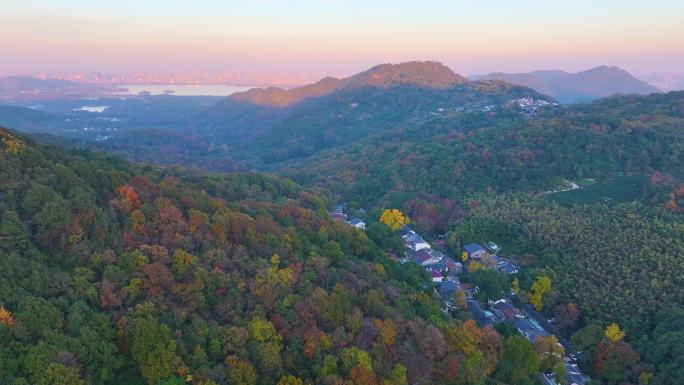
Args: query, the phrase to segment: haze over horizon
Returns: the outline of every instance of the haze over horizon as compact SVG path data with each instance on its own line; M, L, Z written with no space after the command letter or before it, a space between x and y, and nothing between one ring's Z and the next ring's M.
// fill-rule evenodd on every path
M559 69L574 72L602 65L615 65L634 73L681 73L684 63L684 3L663 0L625 7L618 1L593 2L583 1L562 5L533 0L512 3L499 0L483 5L465 2L428 1L419 9L410 1L379 1L367 4L358 0L300 0L292 2L262 0L249 3L209 1L194 2L190 8L180 1L124 1L94 4L80 0L62 1L58 4L38 0L20 1L0 1L3 22L0 26L0 48L5 54L0 69L2 75L42 73L56 71L220 73L239 72L306 75L315 78L327 75L346 76L379 63L437 59L459 73L469 75L495 71L524 72L540 69Z

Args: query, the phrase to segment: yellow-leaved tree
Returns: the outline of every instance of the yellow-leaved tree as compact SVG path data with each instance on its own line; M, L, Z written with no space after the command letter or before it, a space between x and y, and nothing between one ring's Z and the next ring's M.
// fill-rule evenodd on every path
M551 291L551 281L549 277L543 276L539 276L532 285L531 293L528 298L529 302L539 311L543 308L543 296Z
M473 260L468 264L468 272L471 273L472 273L479 270L482 270L486 267L481 263L477 261Z
M11 138L2 138L1 141L7 149L8 150L6 151L12 155L16 155L18 154L26 147L24 143L23 143L19 140L15 138L9 137Z
M15 322L11 312L2 306L0 306L0 325L13 325Z
M409 223L409 218L404 215L400 210L396 209L385 209L381 215L380 221L385 224L389 227L394 231L396 231L402 226Z
M287 292L295 281L295 271L290 267L280 268L280 258L277 254L273 254L270 260L270 266L266 269L258 271L255 277L252 292L261 300L268 311L272 310L277 298Z
M605 335L610 341L614 342L618 342L622 340L625 336L625 332L620 329L619 325L615 323L612 323L606 327L605 331Z
M520 293L520 286L518 278L514 278L514 279L511 286L512 287L512 291L517 294Z
M467 299L464 291L462 290L457 290L454 294L454 302L456 307L460 310L467 310Z

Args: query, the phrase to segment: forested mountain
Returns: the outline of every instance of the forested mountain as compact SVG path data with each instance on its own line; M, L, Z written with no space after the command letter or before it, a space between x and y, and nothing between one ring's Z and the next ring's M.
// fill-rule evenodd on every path
M627 384L646 366L654 371L653 384L676 384L684 354L677 346L684 332L678 320L684 308L681 286L684 235L681 230L684 201L684 92L613 97L587 104L559 108L542 107L532 116L522 114L513 107L436 118L426 123L368 137L356 143L320 153L315 156L279 170L306 185L333 192L352 207L399 207L412 219L414 227L434 236L448 232L453 251L468 242L494 239L506 253L523 266L521 285L528 286L539 275L549 275L554 283L554 291L544 302L546 316L562 318L569 303L583 315L565 327L568 337L573 335L573 347L582 350L583 369L606 384ZM625 327L629 344L609 353L601 343L601 325L616 321ZM582 180L604 185L605 195L590 196L591 187L578 186L562 194L576 194L575 203L563 208L555 203L553 189L570 189L569 181ZM639 353L648 366L639 361ZM606 364L608 357L617 361Z
M256 88L243 92L233 94L217 104L210 112L216 114L222 114L221 109L232 103L240 102L261 105L284 107L290 106L312 98L329 95L337 91L368 87L390 88L399 85L410 85L427 88L445 88L466 82L468 80L456 74L449 68L438 62L407 62L398 64L381 64L355 75L345 78L339 78L327 77L316 83L287 90L273 87L264 89Z
M74 101L41 103L46 112L61 111L60 118L47 121L18 121L11 116L5 118L7 126L33 132L48 132L93 141L93 146L125 155L131 159L165 164L200 165L205 169L224 171L250 169L267 170L277 164L308 157L322 150L352 143L369 135L385 132L408 125L415 126L438 117L467 112L482 112L509 105L520 99L528 98L534 103L553 102L550 98L529 89L497 81L469 81L438 62L411 62L379 65L358 74L342 79L326 78L315 84L287 90L274 88L256 89L234 94L208 107L197 108L206 101L168 96L134 98L130 100L104 99L97 100L105 110L97 115L79 110L84 106Z
M331 220L324 209L324 199L285 179L257 174L198 175L131 164L113 156L79 150L68 151L40 146L7 130L0 130L0 384L232 384L426 384L435 383L478 384L490 375L501 381L529 381L536 375L541 356L524 337L509 336L506 340L491 328L480 329L471 321L459 322L448 317L423 287L426 277L418 266L393 263L361 230Z
M617 94L646 94L660 92L657 88L632 76L632 75L620 68L607 66L601 66L576 73L570 73L558 70L541 70L528 73L495 73L473 76L472 78L478 80L500 80L529 87L539 92L550 96L564 103L585 102Z
M284 173L308 185L317 185L364 205L392 201L392 197L428 193L450 198L486 191L525 191L536 192L564 185L563 179L597 178L626 173L650 175L657 171L673 177L681 182L683 166L684 92L643 96L626 96L609 98L589 104L560 108L540 108L534 118L521 114L513 108L499 108L493 111L465 113L434 119L422 125L406 125L401 129L370 136L356 143L327 151L283 169ZM668 187L677 188L671 180Z
M469 82L441 64L433 62L414 62L394 65L382 65L345 79L326 78L315 84L290 90L258 89L232 95L210 108L196 131L198 136L210 142L216 148L224 145L229 149L223 153L246 161L250 167L267 168L274 164L307 157L325 149L351 143L372 134L389 131L404 125L418 125L435 117L468 111L487 111L523 98L547 102L552 100L529 89L500 82Z
M387 226L377 222L380 208L401 208L428 238L448 233L450 252L457 252L463 243L495 239L523 269L519 284L527 291L540 273L554 281L552 293L544 298L545 316L563 317L570 304L579 315L562 330L583 353L584 370L607 385L634 383L641 374L654 372L651 385L675 385L684 355L678 348L683 333L678 320L684 306L680 286L682 251L681 215L684 204L684 92L610 97L587 104L561 106L531 89L500 81L466 81L437 63L413 63L397 66L380 66L345 80L327 79L305 89L252 91L218 103L189 129L128 131L100 147L152 163L195 165L191 171L134 164L101 153L42 146L2 129L0 136L0 384L53 384L65 377L74 384L274 384L480 384L485 380L530 384L539 370L538 355L526 339L449 318L435 301L425 273L415 264L399 265L386 256L385 250L404 246ZM341 200L370 223L366 233L330 219L324 208ZM628 333L625 340L606 345L602 327L616 321ZM207 175L210 170L268 169L297 181L259 174Z

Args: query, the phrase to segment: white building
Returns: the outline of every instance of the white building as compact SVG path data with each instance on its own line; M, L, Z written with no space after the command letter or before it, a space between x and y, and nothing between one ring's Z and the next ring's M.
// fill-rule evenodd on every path
M431 247L422 237L416 234L411 234L404 237L406 246L414 251L417 251Z
M366 230L366 226L365 222L359 219L353 219L347 222L352 226L353 226L362 230Z

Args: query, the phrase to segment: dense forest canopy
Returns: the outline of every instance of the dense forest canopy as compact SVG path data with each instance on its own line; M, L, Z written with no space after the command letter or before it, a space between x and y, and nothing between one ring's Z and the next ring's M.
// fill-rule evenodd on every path
M676 384L684 364L682 315L684 311L683 224L684 92L607 98L590 104L558 107L532 90L499 82L459 82L434 88L406 84L346 89L285 107L231 105L225 120L205 121L194 131L128 133L102 147L153 162L157 158L202 169L269 169L290 178L255 173L217 174L135 164L104 153L39 145L8 130L0 130L0 384L305 384L534 384L538 370L553 371L548 358L555 342L530 343L507 325L479 328L466 311L444 312L423 269L412 263L400 264L389 258L405 247L384 212L397 213L429 239L448 240L444 251L456 257L465 243L495 240L523 270L515 281L475 263L467 279L482 288L481 300L511 289L533 294L544 276L544 296L525 297L546 316L560 320L559 331L580 354L583 369L602 384ZM332 220L325 210L339 201L369 223L365 232ZM544 102L531 110L520 99Z
M677 319L684 305L681 279L684 275L682 219L684 204L683 163L684 92L643 96L619 96L581 105L538 110L534 117L524 116L512 108L438 118L423 124L371 136L350 145L319 153L310 159L285 166L280 170L303 184L334 192L353 207L400 207L407 213L415 227L434 237L448 232L454 252L467 242L494 240L504 245L504 253L523 265L521 286L529 288L536 274L548 275L554 283L553 293L545 298L544 312L548 317L567 318L569 305L575 315L563 328L568 337L578 332L576 348L587 352L582 359L584 370L605 383L630 383L629 375L614 376L603 373L606 356L619 358L625 374L638 369L638 357L630 343L656 372L651 383L670 384L678 374L675 369L684 357L674 346L684 332ZM615 350L607 349L591 331L616 321L626 330L626 344ZM570 180L584 183L571 192L555 193L546 190L571 189Z
M309 159L282 167L285 174L307 185L317 185L364 205L390 200L393 195L426 193L452 198L485 191L527 191L536 192L562 186L564 179L601 178L621 173L651 174L658 172L673 176L677 180L682 181L684 106L684 92L644 96L625 96L606 99L590 104L538 110L538 116L532 118L516 112L514 108L502 108L495 111L468 113L433 120L421 125L407 125L403 128L369 137L359 142L321 153Z
M267 170L276 164L309 157L323 150L355 142L368 136L382 132L390 132L405 125L414 126L440 115L458 114L464 111L488 110L509 103L513 100L526 97L548 101L552 100L530 89L501 82L467 82L445 87L430 87L408 84L392 84L386 87L366 86L341 89L329 95L307 99L286 108L248 104L233 101L218 105L224 112L219 114L215 111L197 131L198 135L216 146L226 145L230 150L225 153L244 161L251 167Z
M39 146L11 132L0 129L0 384L275 384L396 384L433 383L482 384L487 377L524 384L535 378L541 354L524 337L502 336L491 327L480 329L471 321L457 321L446 315L424 287L425 273L413 264L402 266L389 260L375 242L358 229L329 220L322 198L285 179L257 174L238 174L201 176L131 164L109 155ZM389 238L396 237L387 227L381 229Z
M546 297L545 308L550 312L560 303L576 303L586 324L618 322L626 328L629 338L643 353L655 348L662 333L653 331L665 329L684 336L684 329L672 318L684 311L684 228L680 215L661 208L655 208L636 203L625 204L614 207L599 205L566 208L550 205L543 201L525 196L503 195L480 199L478 207L469 210L467 219L454 228L449 239L454 245L465 240L491 238L505 240L502 247L526 256L525 261L530 278L542 271L554 281L554 295Z

